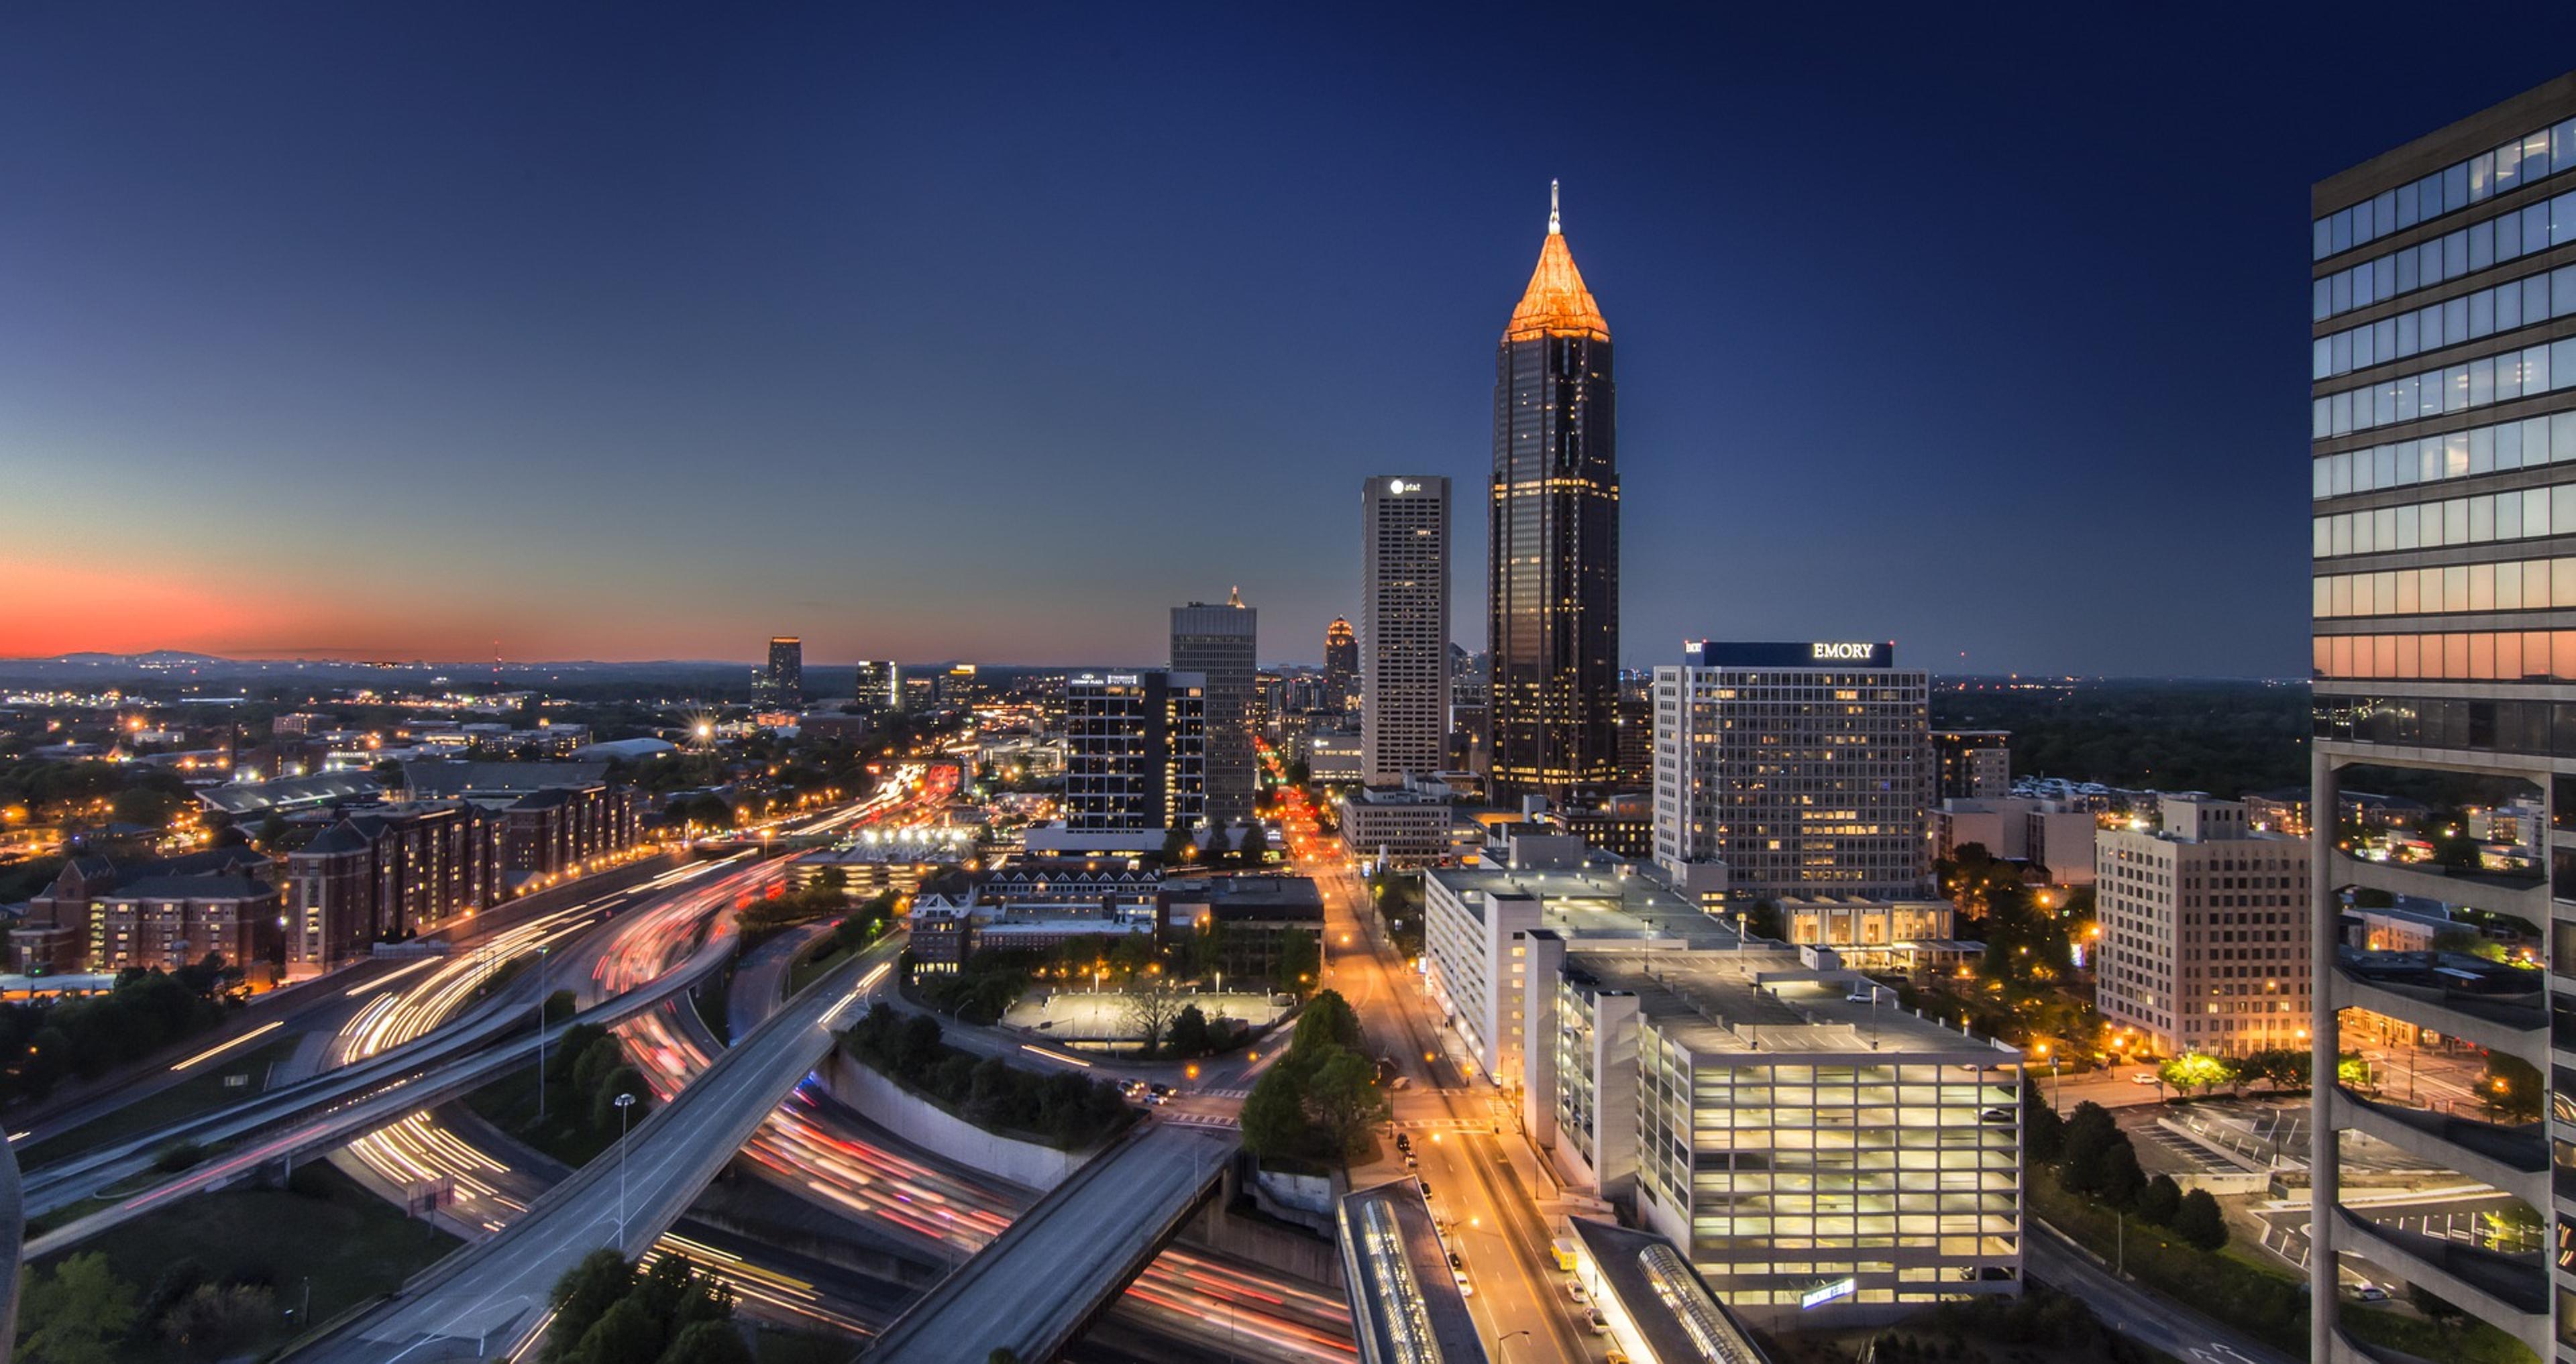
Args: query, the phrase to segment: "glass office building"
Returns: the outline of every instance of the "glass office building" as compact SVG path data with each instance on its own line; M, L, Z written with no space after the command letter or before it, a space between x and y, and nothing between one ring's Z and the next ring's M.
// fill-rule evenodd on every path
M1616 782L1618 770L1618 499L1611 341L1607 325L1570 255L1552 202L1549 229L1537 267L1497 349L1489 541L1490 785L1498 803L1540 793L1562 804L1587 803Z
M2354 769L2418 769L2516 783L2547 800L2557 889L2542 875L2451 876L2350 858L2325 837L2311 846L2312 1038L2318 1073L2331 1075L2346 1048L2435 1056L2482 1049L2497 1071L2551 1077L2549 1113L2435 1112L2411 1093L2340 1083L2320 1088L2315 1105L2314 1268L2311 1358L2368 1358L2337 1318L2335 1252L2353 1254L2515 1335L2544 1359L2576 1360L2576 1259L2530 1247L2427 1238L2342 1202L2339 1153L2349 1132L2366 1133L2512 1196L2556 1224L2555 1244L2576 1245L2576 1221L2555 1211L2554 1193L2576 1190L2576 1107L2576 953L2548 953L2553 970L2500 973L2422 955L2369 951L2341 940L2341 891L2356 888L2418 896L2518 919L2537 947L2575 932L2576 859L2568 828L2576 796L2576 505L2576 74L2570 74L2317 183L2312 189L2312 637L2316 716L2311 810L2334 810L2345 783L2368 789L2382 779Z

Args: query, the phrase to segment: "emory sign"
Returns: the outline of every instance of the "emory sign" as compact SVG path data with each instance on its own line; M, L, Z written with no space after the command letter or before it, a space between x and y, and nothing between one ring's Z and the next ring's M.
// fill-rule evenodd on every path
M1820 661L1868 661L1874 659L1877 646L1867 642L1813 642L1810 646L1812 659Z

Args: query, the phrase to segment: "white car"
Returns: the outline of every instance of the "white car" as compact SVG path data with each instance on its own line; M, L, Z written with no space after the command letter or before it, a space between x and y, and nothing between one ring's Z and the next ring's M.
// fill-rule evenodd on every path
M1472 1297L1474 1293L1473 1286L1467 1275L1461 1271L1453 1271L1453 1278L1462 1297Z

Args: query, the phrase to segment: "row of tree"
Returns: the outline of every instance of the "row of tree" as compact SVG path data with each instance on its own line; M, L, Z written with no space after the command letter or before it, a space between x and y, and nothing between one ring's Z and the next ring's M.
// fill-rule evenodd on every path
M104 1253L88 1252L69 1256L50 1270L29 1273L22 1306L17 1358L29 1364L111 1364L136 1347L148 1350L155 1339L192 1359L219 1360L253 1345L277 1319L273 1288L263 1284L213 1281L194 1260L179 1258L163 1271L148 1298L114 1274Z
M1363 1038L1356 1014L1337 991L1323 990L1310 1001L1298 1019L1288 1053L1264 1074L1244 1102L1240 1117L1244 1146L1264 1160L1343 1160L1362 1148L1369 1125L1385 1117L1389 1104L1375 1064L1365 1056Z
M879 1002L841 1035L843 1051L913 1091L927 1095L959 1115L987 1129L1028 1134L1065 1150L1091 1146L1122 1128L1134 1116L1116 1085L1071 1072L1035 1073L1014 1067L997 1057L978 1057L945 1045L937 1019L919 1015L907 1016Z
M2202 1250L2215 1251L2225 1246L2229 1233L2216 1199L2202 1188L2185 1191L2168 1175L2146 1176L2131 1141L2105 1107L2089 1101L2079 1104L2066 1119L2041 1100L2036 1085L2024 1093L2025 1150L2033 1164L2054 1165L2062 1187L2146 1222L2171 1229L2179 1239Z
M628 1263L617 1250L603 1249L591 1253L564 1274L552 1291L553 1318L542 1359L548 1364L751 1364L753 1356L732 1319L735 1303L729 1288L697 1272L686 1258L665 1254L644 1270Z
M0 1069L0 1103L42 1097L66 1077L90 1078L116 1066L129 1063L216 1026L230 1016L230 1006L216 998L228 979L219 959L210 959L176 973L130 971L106 994L70 999L0 1005L0 1055L15 1059Z

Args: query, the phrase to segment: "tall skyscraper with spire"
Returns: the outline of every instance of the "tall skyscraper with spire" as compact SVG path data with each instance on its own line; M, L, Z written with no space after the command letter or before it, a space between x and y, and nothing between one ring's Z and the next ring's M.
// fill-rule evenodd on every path
M1498 346L1489 542L1489 628L1491 683L1491 784L1503 801L1537 793L1567 804L1604 793L1617 779L1618 496L1611 338L1604 318L1577 269L1562 231L1553 181L1548 229L1535 270Z

